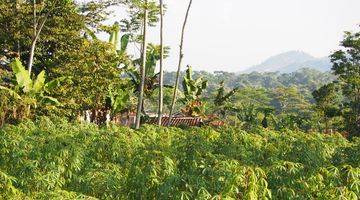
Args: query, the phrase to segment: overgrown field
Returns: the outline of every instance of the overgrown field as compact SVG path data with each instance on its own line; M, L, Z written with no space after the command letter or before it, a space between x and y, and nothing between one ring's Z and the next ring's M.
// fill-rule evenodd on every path
M185 130L174 128L159 128L152 126L146 126L137 131L122 127L99 128L94 125L73 124L57 119L42 118L36 122L24 122L16 126L8 125L0 130L0 199L171 199L358 199L360 195L360 140L355 138L351 143L339 135L306 134L298 132L275 132L262 129L250 134L235 128L224 128L216 130L209 128L193 128Z

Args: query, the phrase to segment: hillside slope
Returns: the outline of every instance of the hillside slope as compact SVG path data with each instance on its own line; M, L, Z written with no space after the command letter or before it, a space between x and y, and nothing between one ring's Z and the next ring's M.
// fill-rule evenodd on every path
M324 72L325 71L330 71L331 67L330 59L328 57L318 58L312 56L304 52L298 51L291 51L284 53L271 57L260 64L255 66L251 67L241 73L260 72L272 72L291 73L303 68L308 68L313 69Z

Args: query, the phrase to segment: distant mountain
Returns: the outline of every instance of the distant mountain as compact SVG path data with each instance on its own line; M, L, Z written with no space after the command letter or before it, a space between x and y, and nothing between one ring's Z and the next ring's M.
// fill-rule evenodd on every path
M330 70L331 66L330 59L327 57L321 58L317 58L310 55L304 52L298 51L291 51L284 53L271 57L260 64L255 66L251 67L241 73L260 72L272 72L289 73L294 72L302 68L308 68L313 69L324 72Z

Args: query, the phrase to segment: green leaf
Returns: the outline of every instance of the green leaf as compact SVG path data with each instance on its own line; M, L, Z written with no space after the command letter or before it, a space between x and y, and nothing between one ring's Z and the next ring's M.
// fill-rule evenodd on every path
M19 59L15 59L11 64L10 62L10 66L15 74L18 85L22 88L24 93L28 93L32 88L33 81L32 81L28 72L24 67Z
M166 84L162 86L165 88L173 89L175 87L172 85L168 85Z
M208 81L206 80L202 82L201 89L203 89L203 90L207 88L208 84Z
M0 86L0 90L3 90L9 93L9 95L15 98L20 100L21 98L21 96L13 90L10 89L3 86Z
M129 42L130 36L129 34L126 34L122 36L121 41L121 49L120 47L121 53L124 53L126 50Z
M48 96L43 96L41 101L43 102L41 103L47 104L54 105L58 106L62 104L55 98Z
M98 39L94 32L87 27L84 28L84 29L87 34L94 40L98 40Z
M60 77L55 79L51 81L50 81L47 83L46 83L44 87L47 92L48 92L60 86L61 82L62 82L69 78L70 77Z
M118 51L119 38L120 26L118 22L115 22L113 26L112 25L110 34L109 43L113 44L116 51L117 49Z
M33 91L36 91L34 92L39 93L43 88L45 84L45 71L41 71L38 75L34 83L33 87Z
M115 32L114 33L114 45L117 51L118 48L119 42L119 31L120 33L119 28L117 25Z
M114 33L112 33L111 32L110 37L108 42L112 44L114 44Z

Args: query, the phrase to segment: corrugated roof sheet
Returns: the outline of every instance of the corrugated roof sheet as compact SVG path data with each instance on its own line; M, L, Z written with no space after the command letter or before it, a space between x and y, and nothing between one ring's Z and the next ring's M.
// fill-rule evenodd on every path
M171 121L171 126L179 126L183 125L188 126L200 126L203 122L204 121L200 118L196 117L173 117ZM162 126L167 126L169 121L169 117L163 117L162 120ZM150 123L153 124L157 124L157 118L151 118Z

